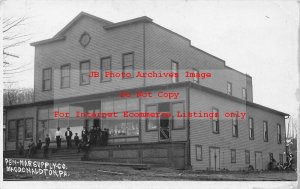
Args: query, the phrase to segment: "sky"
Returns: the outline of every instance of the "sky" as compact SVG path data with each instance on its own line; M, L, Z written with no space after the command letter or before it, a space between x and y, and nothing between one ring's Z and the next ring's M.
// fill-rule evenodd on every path
M221 1L215 0L208 1L200 0L167 0L163 1L153 0L87 0L83 1L75 0L10 0L4 2L2 9L4 18L27 16L26 24L18 30L31 35L30 41L12 50L21 57L13 60L15 67L25 64L24 72L16 74L11 78L5 78L5 81L18 81L13 86L14 88L25 87L33 87L34 48L29 43L50 38L71 21L77 15L82 11L86 12L113 22L118 22L142 16L149 16L154 22L190 39L193 45L226 61L226 65L252 76L253 82L253 92L254 102L289 114L296 117L298 113L298 105L295 94L298 84L299 77L297 64L298 40L299 6L296 0L255 0L249 1L225 0Z

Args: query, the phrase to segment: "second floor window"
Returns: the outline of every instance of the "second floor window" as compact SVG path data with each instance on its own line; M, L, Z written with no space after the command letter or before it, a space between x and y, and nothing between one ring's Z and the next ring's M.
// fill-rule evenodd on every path
M238 118L236 117L235 116L232 120L232 136L234 137L238 137Z
M249 126L249 138L250 140L254 140L254 127L253 118L249 118L249 124L248 122Z
M193 78L193 82L198 84L199 82L199 77L197 77L199 72L197 69L193 68L193 72L195 76Z
M70 65L65 65L61 66L61 88L69 88L70 86Z
M101 58L101 63L100 67L101 73L101 81L110 81L111 79L110 77L106 77L105 74L106 72L110 72L111 70L111 57L104 57L106 58Z
M227 93L228 95L232 95L232 83L228 82L227 83Z
M268 124L265 120L263 123L263 138L265 142L268 142Z
M88 61L84 61L86 62L81 62L80 65L80 85L86 85L90 83L90 79L89 75L90 71L90 62Z
M178 74L178 63L174 61L171 61L171 70L174 75ZM173 76L172 79L172 83L177 83L179 81L178 77Z
M247 92L246 88L242 88L242 98L243 100L247 100Z
M279 124L277 124L277 143L280 144L281 144L281 125Z
M215 108L213 108L212 112L213 110L213 116L214 114L212 122L213 133L219 133L219 117L214 116L217 114L219 115L219 110Z
M42 85L43 91L46 91L51 90L52 86L52 69L50 68L46 68L48 69L43 69L43 81Z
M122 63L122 71L125 73L130 73L132 78L133 76L134 78L134 54L132 53L125 53L127 54L123 54ZM127 78L131 78L129 77L124 77Z

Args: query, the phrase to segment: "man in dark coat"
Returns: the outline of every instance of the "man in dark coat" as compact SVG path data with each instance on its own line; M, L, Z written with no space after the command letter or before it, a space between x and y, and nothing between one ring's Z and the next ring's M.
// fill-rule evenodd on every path
M47 133L45 140L45 144L49 149L50 139L50 138L48 134Z
M85 144L89 143L88 142L88 138L89 132L87 128L86 129L86 125L82 131L82 139Z
M94 146L96 144L97 136L97 131L94 125L92 129L90 132L90 144Z
M69 127L68 126L66 133L65 131L65 135L67 142L67 148L71 148L72 146L71 140L72 136L72 132L71 132Z

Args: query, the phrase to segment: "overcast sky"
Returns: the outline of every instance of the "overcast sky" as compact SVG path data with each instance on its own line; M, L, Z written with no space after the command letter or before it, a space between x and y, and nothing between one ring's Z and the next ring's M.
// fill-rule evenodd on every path
M298 39L299 7L296 0L288 0L274 1L270 0L250 1L225 0L221 1L183 0L161 1L132 0L128 1L124 0L87 0L83 1L75 0L41 0L37 1L31 0L5 1L3 9L5 17L17 17L24 16L29 17L27 24L22 27L22 32L30 34L31 38L30 42L51 38L78 14L83 11L113 22L117 22L142 16L148 16L156 23L161 25L190 39L193 45L226 61L227 65L253 77L253 90L254 102L275 109L297 116L298 109L295 94L298 83L297 51ZM21 58L14 60L15 66L24 64L27 71L18 74L11 78L5 80L18 81L13 87L33 87L34 48L27 43L13 50Z

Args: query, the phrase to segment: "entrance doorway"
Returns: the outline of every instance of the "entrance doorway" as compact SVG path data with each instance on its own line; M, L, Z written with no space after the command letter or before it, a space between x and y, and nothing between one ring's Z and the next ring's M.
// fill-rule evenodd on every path
M216 147L210 147L209 150L210 151L209 156L209 160L210 158L209 164L210 170L217 171L221 170L220 169L220 149Z
M159 140L162 141L166 141L170 140L170 118L162 114L159 119ZM169 113L170 111L170 103L166 102L168 103L162 103L158 104L158 112L164 112Z
M263 168L262 163L262 153L260 152L255 152L255 169L260 170L264 169Z

